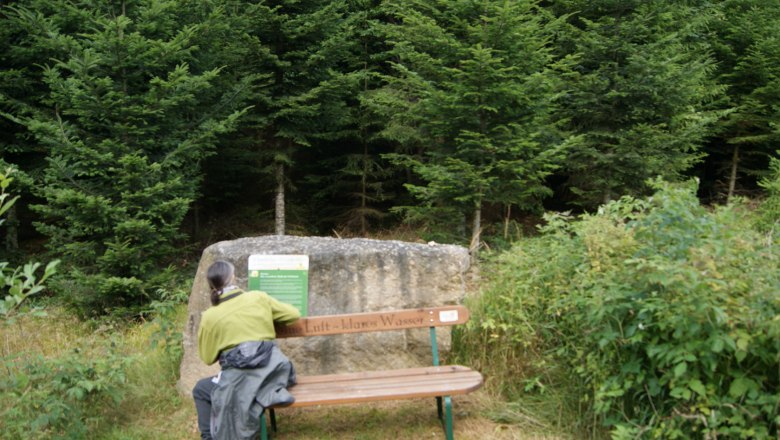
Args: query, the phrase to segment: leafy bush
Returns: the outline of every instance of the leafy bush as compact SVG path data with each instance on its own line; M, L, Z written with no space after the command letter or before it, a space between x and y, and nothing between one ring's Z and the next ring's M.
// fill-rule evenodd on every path
M27 298L43 290L43 282L55 273L55 269L60 261L56 260L47 264L42 275L37 277L36 273L41 264L36 262L31 262L19 267L9 267L8 261L0 261L0 291L4 297L0 302L0 319L4 320L13 315ZM0 217L17 201L18 196L9 199L9 195L6 191L14 179L10 176L14 173L14 168L9 168L0 174ZM0 226L5 220L0 218Z
M152 323L156 326L150 337L151 349L161 349L165 356L169 360L170 376L174 381L178 379L178 369L183 353L183 336L180 324L177 320L178 307L187 303L190 290L178 289L170 291L162 290L158 291L159 300L152 301L147 310L146 314L153 317Z
M74 439L94 437L95 430L105 429L106 419L111 419L112 412L129 393L126 381L129 372L139 377L136 382L151 382L159 389L161 383L147 380L149 371L161 372L159 368L146 368L141 375L130 366L135 357L123 354L113 339L98 335L97 341L77 335L76 341L60 346L63 332L71 337L78 332L68 323L63 323L54 317L44 319L40 314L18 313L23 301L43 289L43 284L55 271L57 261L48 264L42 275L37 275L40 263L30 263L15 269L3 261L0 265L0 292L5 296L0 302L0 338L4 340L0 363L4 373L0 379L0 416L2 420L1 439L48 438ZM151 346L146 361L156 359L159 365L164 367L162 383L172 385L177 378L177 367L182 353L180 327L176 321L176 305L187 301L186 289L180 288L178 278L171 268L152 278L156 285L174 288L170 291L159 288L147 312L153 316L156 330L143 343ZM0 173L0 216L17 200L6 193L13 169ZM130 286L125 279L117 278L105 282L115 290ZM78 287L91 287L88 282ZM74 289L74 299L80 289ZM164 350L154 350L160 344Z
M627 198L603 206L598 213L575 219L562 215L549 215L541 237L525 240L500 257L489 285L474 310L475 315L461 341L481 363L480 367L515 398L525 392L540 389L554 376L550 364L563 366L556 372L575 384L585 408L616 438L777 438L780 419L780 250L751 228L753 220L746 209L739 205L708 211L697 203L694 184L675 186L656 182L657 194L646 200ZM523 359L522 366L507 366L506 359Z
M32 438L37 439L61 438L78 439L181 438L181 427L189 423L191 400L181 399L176 387L182 352L181 329L187 317L185 286L177 290L158 293L162 300L153 302L143 314L143 322L119 322L109 319L87 322L79 320L62 308L48 307L46 316L20 315L13 321L0 322L0 368L4 373L0 380L0 439ZM172 418L178 420L171 426L160 426L162 418Z
M9 439L28 438L60 438L64 439L87 438L90 424L99 419L106 406L118 404L123 396L123 385L125 381L125 372L132 359L117 352L113 344L107 344L99 353L88 356L76 349L62 357L48 358L38 355L32 356L21 353L2 357L0 361L6 373L0 377L0 409L3 415L4 428L0 437Z
M51 288L60 293L60 299L69 309L82 319L104 318L134 319L146 312L150 304L156 301L167 301L165 297L167 291L179 291L181 285L186 284L186 274L172 266L168 266L157 273L149 276L144 280L134 277L116 277L103 274L88 274L76 268L70 268L64 276L56 279L50 283Z

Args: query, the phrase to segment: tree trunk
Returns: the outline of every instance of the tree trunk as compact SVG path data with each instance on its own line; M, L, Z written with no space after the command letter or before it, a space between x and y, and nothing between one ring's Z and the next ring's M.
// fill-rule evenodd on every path
M366 237L368 228L366 215L368 203L367 198L367 182L369 170L367 143L363 139L363 168L361 178L361 198L360 221L360 233L362 237Z
M193 237L199 238L201 230L200 225L200 203L196 201L193 206Z
M612 199L613 195L611 184L612 178L610 170L605 171L605 177L604 181L606 186L602 194L602 199L600 203L605 204L609 203ZM614 152L610 152L609 155L613 159L615 156Z
M479 249L480 245L481 237L481 208L479 204L475 209L473 216L472 235L469 250L472 260L472 261L476 261L477 253Z
M503 235L505 240L508 240L509 229L509 225L511 216L511 204L507 204L506 209L506 215L504 219L504 231Z
M606 204L612 201L612 192L611 188L607 188L603 194L602 204Z
M739 158L739 145L734 145L733 153L731 163L731 170L729 180L729 184L726 203L729 204L734 194L736 183L737 177L737 173Z
M10 207L6 213L6 223L5 221L6 229L6 243L5 243L7 251L14 251L18 249L18 223L16 205Z
M361 236L366 238L368 226L366 216L368 203L367 196L367 186L369 170L369 164L368 147L366 139L367 137L365 126L361 126L361 131L360 135L363 146L363 169L361 179L361 203L360 218ZM363 80L363 95L367 94L369 89L368 79L368 75L364 75ZM368 54L369 52L367 40L363 40L363 46L364 54ZM368 62L364 62L363 73L368 72Z
M275 200L275 234L281 236L285 235L285 195L284 174L285 172L283 163L278 163L276 170L276 178L277 188Z

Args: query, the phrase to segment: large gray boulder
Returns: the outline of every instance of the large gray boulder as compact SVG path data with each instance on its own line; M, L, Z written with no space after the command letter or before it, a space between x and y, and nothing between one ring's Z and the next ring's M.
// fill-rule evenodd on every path
M469 264L468 250L459 246L362 239L342 239L315 237L267 236L219 242L205 249L200 260L189 301L189 314L184 334L184 354L181 366L180 390L188 394L199 378L217 374L219 365L207 366L197 356L197 334L201 313L210 306L208 285L205 278L206 269L216 260L226 260L235 264L238 285L246 289L248 257L254 254L303 254L309 256L309 316L376 311L459 304L465 296L465 279ZM279 340L282 349L294 363L299 374L307 375L431 365L431 350L427 328L402 331L287 339ZM449 350L449 331L439 329L439 342L441 351Z

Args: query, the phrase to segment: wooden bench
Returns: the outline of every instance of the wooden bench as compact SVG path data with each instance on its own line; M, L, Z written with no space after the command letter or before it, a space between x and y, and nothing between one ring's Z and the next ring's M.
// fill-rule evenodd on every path
M299 407L416 398L436 397L438 415L448 440L453 440L453 425L451 396L469 393L481 387L483 379L480 373L463 366L440 366L436 331L436 327L457 325L466 322L469 317L468 309L462 306L441 307L339 315L315 316L303 318L288 326L276 326L277 338L286 338L400 330L416 328L429 328L432 354L432 366L402 369L312 376L299 376L295 385L288 390L296 399L292 407ZM272 431L276 431L275 408L270 408L268 412ZM264 416L261 421L261 439L268 440L268 431Z

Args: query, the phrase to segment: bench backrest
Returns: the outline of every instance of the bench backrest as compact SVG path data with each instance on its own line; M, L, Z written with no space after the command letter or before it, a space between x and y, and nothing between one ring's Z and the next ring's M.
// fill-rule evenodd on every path
M294 323L286 326L282 325L276 325L276 338L283 338L330 335L407 329L414 328L433 328L441 326L450 326L463 323L469 320L469 312L466 307L459 305L451 306L376 312L335 315L312 316L300 319Z

